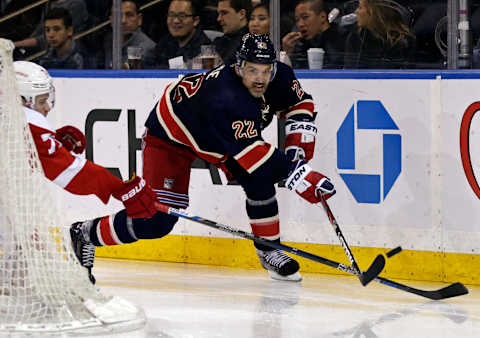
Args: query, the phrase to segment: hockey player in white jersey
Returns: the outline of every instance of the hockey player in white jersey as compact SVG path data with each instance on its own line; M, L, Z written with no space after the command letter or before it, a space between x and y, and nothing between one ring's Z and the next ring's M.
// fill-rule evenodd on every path
M85 149L85 135L77 128L69 125L55 130L46 117L54 105L55 97L55 92L50 75L44 68L32 62L16 61L14 67L18 87L30 129L45 176L57 185L71 193L78 195L84 195L95 194L105 205L109 200L111 196L121 201L125 206L127 214L133 217L152 217L157 211L153 204L156 200L156 196L148 184L138 176L128 181L124 182L113 175L106 169L87 160L80 155ZM95 247L83 241L73 239L74 249L81 263L89 272L90 279L94 282L91 272ZM125 194L135 187L138 191L135 195L124 198ZM75 232L71 231L72 237L78 236Z

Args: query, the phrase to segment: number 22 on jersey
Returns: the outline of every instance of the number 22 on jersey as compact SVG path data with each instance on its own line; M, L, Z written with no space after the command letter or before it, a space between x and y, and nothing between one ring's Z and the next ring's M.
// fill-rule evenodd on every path
M258 136L257 130L255 129L253 121L244 120L244 121L239 120L232 122L232 129L236 130L235 131L235 135L234 133L236 139L249 138L253 138Z

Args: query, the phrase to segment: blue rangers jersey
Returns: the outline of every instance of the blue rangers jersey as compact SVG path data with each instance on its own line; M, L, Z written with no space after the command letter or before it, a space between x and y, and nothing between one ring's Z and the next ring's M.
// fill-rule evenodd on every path
M314 120L314 107L311 95L304 92L290 67L278 61L276 75L269 85L262 99L253 97L243 84L241 78L235 73L233 65L221 66L205 73L190 74L167 86L163 96L151 112L145 124L150 135L187 146L201 158L213 164L220 164L233 157L241 167L251 174L270 159L284 162L288 161L285 156L278 156L279 151L262 139L261 131L271 121L274 114L283 119L289 118L307 120ZM274 167L288 168L285 162Z

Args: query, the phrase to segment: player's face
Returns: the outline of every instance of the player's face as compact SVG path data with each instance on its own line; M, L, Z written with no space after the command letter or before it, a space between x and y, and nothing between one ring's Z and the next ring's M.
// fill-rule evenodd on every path
M254 34L268 34L270 29L270 18L266 8L262 7L257 7L252 13L249 22L249 31Z
M65 44L67 40L71 38L73 33L73 27L66 28L63 19L49 19L45 21L44 28L45 36L48 43L50 47L57 48L61 48Z
M170 4L167 16L167 23L168 29L171 35L175 38L181 40L186 39L193 36L196 27L199 23L199 17L192 14L191 1L175 0Z
M49 97L49 93L45 94L39 95L35 97L35 101L32 109L40 113L46 117L51 109L50 105L48 101Z
M241 69L240 74L242 78L242 82L246 88L247 88L251 95L257 98L262 97L267 89L272 75L273 69L273 64L260 64L249 62L245 62Z
M310 9L310 3L302 3L297 5L295 9L295 18L297 27L303 38L308 40L311 39L316 35L320 33L325 22L326 18L325 12L322 11L320 14L316 14L313 10Z
M243 9L237 12L230 5L230 0L223 0L218 2L217 9L218 15L217 20L222 28L223 33L229 33L234 32L238 30L243 27L246 11Z

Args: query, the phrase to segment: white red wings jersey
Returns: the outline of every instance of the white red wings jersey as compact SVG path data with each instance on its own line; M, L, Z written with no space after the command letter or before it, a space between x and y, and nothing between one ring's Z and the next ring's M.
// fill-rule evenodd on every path
M123 185L122 181L118 178L112 175L108 170L89 161L80 156L71 154L55 137L56 135L55 129L51 126L46 117L34 110L24 107L27 119L45 176L59 186L73 194L80 195L84 195L95 194L102 202L106 204L113 193L120 190Z

